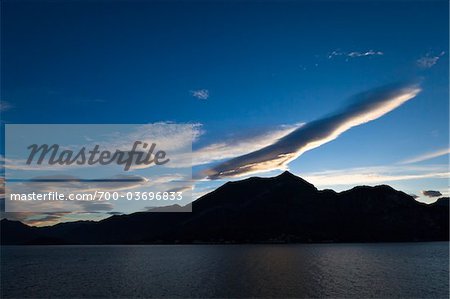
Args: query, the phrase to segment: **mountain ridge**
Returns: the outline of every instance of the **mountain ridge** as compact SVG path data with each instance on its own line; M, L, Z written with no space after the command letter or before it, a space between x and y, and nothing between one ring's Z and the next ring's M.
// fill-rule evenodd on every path
M433 204L419 203L412 197L387 185L371 186L358 186L339 193L329 189L319 190L313 185L303 179L287 171L277 176L269 178L254 177L239 181L229 182L192 202L192 213L163 213L139 212L127 215L114 215L100 221L83 221L60 223L53 226L39 227L28 226L22 223L3 219L1 223L1 244L117 244L194 243L261 243L274 242L278 243L339 242L436 241L448 240L448 198L442 198Z

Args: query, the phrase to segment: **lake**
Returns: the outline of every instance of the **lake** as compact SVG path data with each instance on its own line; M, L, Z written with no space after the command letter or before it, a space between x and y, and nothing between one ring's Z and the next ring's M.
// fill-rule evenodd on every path
M65 297L123 297L313 297L430 297L449 298L449 242L434 242L430 243L335 244L257 245L135 245L91 246L1 246L1 281L2 297Z

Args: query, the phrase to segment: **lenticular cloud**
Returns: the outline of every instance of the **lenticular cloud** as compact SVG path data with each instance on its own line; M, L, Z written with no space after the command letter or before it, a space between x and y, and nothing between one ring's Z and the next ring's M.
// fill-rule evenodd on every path
M233 158L204 171L201 175L209 179L217 179L227 177L237 177L255 173L277 169L284 169L288 163L295 159L307 151L318 147L337 138L341 134L351 128L374 120L390 112L409 100L415 97L421 90L417 85L400 85L396 84L374 89L357 95L353 98L353 103L344 109L331 114L325 117L306 124L297 129L270 145L244 155Z

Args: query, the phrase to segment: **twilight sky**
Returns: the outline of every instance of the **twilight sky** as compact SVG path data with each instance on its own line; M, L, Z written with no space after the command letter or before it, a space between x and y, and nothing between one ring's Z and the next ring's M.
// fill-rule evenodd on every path
M194 193L198 196L234 178L217 176L217 172L256 161L259 165L250 172L243 171L240 178L250 175L273 176L286 168L321 188L332 188L338 191L362 184L388 184L407 193L417 195L419 201L434 202L436 191L448 196L449 109L448 72L448 3L444 1L314 1L267 2L251 1L208 2L78 1L6 1L2 2L2 76L1 113L2 123L141 124L158 122L195 123L199 136L194 144L194 172L204 174L203 179L195 182ZM273 154L290 154L280 167L273 167ZM383 103L375 108L364 102L369 97L370 103ZM65 214L61 220L71 220ZM371 113L378 108L376 117ZM359 116L359 123L352 123Z

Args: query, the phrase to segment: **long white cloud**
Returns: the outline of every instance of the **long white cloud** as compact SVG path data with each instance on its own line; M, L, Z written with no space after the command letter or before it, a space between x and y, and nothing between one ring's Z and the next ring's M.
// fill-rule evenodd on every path
M395 109L404 103L413 98L420 92L420 88L416 85L390 85L365 92L355 96L355 100L353 104L342 110L334 113L326 117L308 123L280 139L275 143L252 152L229 160L219 164L207 170L203 171L202 175L210 179L217 179L227 177L237 177L277 169L281 169L285 168L287 164L298 157L305 152L318 147L337 138L341 134L353 127L369 122L378 118Z

